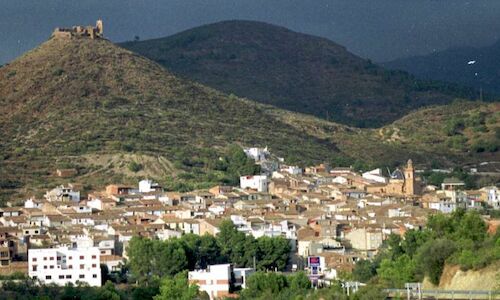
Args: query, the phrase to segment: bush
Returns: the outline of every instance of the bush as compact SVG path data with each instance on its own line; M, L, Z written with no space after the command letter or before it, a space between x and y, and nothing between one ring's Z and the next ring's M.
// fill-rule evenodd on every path
M445 123L444 129L445 133L449 136L452 136L458 134L464 129L465 125L465 123L463 119L457 118L452 118Z
M452 136L448 139L447 144L450 147L457 150L464 151L466 148L467 138L461 135L456 135Z
M448 239L444 238L443 239L431 240L424 244L417 255L417 261L418 267L423 275L427 275L433 284L439 284L440 279L444 266L446 260L456 251L456 247L454 242Z
M478 153L485 152L494 152L498 151L499 146L499 142L497 141L492 141L478 140L472 145L472 149L473 151Z
M59 76L63 74L64 72L64 70L59 68L57 69L55 69L52 74L54 76Z
M130 171L135 173L143 169L143 165L133 161L128 164L128 168Z

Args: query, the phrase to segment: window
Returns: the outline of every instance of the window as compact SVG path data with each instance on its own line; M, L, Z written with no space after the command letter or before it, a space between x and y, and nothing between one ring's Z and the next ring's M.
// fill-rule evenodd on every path
M97 274L93 274L93 278L97 278Z
M47 280L51 280L51 276L50 275L46 275L48 276L45 276L46 281Z
M72 257L73 256L69 256L68 260L69 258L71 261Z
M36 256L35 258L34 256L32 259L33 262L36 262L37 260Z
M53 261L54 259L54 257L50 257L50 260Z
M66 279L71 279L73 277L70 275L66 275Z
M73 269L73 266L71 265L68 266L69 269Z
M32 266L32 271L37 271L37 266L35 265Z
M59 275L59 279L64 279L64 275Z
M78 257L82 260L84 259L84 256L82 256Z
M28 234L29 232L30 231L25 231L25 234Z
M80 274L79 277L80 279L84 279L85 277L85 275L84 274Z
M84 264L81 264L80 267L80 269L84 269Z
M57 256L57 260L60 261L61 259L61 257L59 256Z
M51 264L50 269L54 269L54 266L52 265Z
M47 257L44 257L43 260L46 261L47 259Z
M32 279L36 280L37 278L37 276L32 276Z
M96 264L92 264L92 268L96 268Z
M96 255L92 255L92 259L96 259Z
M44 265L44 269L47 269L47 265Z
M105 251L103 250L100 251L101 254L105 254Z

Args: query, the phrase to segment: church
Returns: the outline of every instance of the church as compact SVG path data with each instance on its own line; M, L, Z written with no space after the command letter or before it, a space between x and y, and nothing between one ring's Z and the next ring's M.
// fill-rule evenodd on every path
M419 195L421 191L421 180L415 177L415 171L412 160L409 159L405 168L401 169L397 169L391 173L390 178L387 183L377 183L367 186L367 193L386 194L390 194L404 196L412 196Z

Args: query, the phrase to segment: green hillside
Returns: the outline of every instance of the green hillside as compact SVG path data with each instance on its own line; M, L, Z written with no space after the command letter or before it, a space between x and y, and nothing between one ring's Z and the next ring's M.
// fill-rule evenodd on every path
M414 109L431 104L442 104L451 102L455 97L467 97L476 95L472 90L459 88L450 84L417 80L404 72L386 70L368 60L357 57L338 44L326 39L291 31L285 28L259 22L245 21L227 21L194 28L166 38L124 43L122 46L156 61L174 73L225 92L289 110L310 114L321 118L359 127L375 127L390 123Z
M287 162L305 165L322 162L329 162L336 166L356 163L368 167L379 165L397 165L411 157L419 164L425 164L437 159L448 165L478 160L487 155L496 155L489 149L481 152L467 153L460 150L449 151L444 147L429 147L424 143L407 143L400 141L387 141L386 129L360 129L337 124L308 115L291 112L225 94L191 81L180 79L156 63L104 40L76 39L52 39L0 69L0 200L17 199L41 192L58 184L70 182L81 183L84 191L100 187L111 182L135 183L138 178L148 177L158 180L168 188L184 190L206 187L218 183L234 183L234 175L251 169L240 157L234 145L269 147L274 154L285 157ZM493 120L485 104L473 103L470 108L485 107L486 137L498 124L497 112ZM424 124L429 113L417 113L395 123L402 128L413 119ZM54 175L57 168L76 168L79 174L68 178L61 178Z
M334 142L309 135L263 112L263 108L251 102L228 96L199 84L179 79L155 63L114 45L107 40L74 39L70 40L52 39L0 69L0 143L2 158L0 169L3 187L27 187L31 183L41 185L53 182L51 174L58 166L81 165L81 174L89 174L95 171L102 176L89 176L84 182L101 179L104 183L113 179L119 165L128 164L125 159L149 161L148 165L154 164L155 159L164 162L166 172L173 170L200 165L206 157L216 160L225 147L233 143L252 146L268 146L278 155L299 157L304 163L332 159L340 154ZM103 161L101 156L111 152L122 157L107 156L108 161ZM122 156L132 152L135 156Z

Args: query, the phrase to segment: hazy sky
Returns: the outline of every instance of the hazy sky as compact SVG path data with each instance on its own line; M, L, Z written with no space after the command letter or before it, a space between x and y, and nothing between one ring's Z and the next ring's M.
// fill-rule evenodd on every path
M356 54L378 61L384 61L411 55L422 54L455 46L482 46L491 44L500 37L500 0L312 0L166 0L0 0L0 64L7 62L49 38L54 27L93 24L98 17L104 19L105 35L114 42L130 40L137 34L142 39L166 36L196 26L223 20L236 19L256 20L281 25L297 31L323 36L343 45Z

